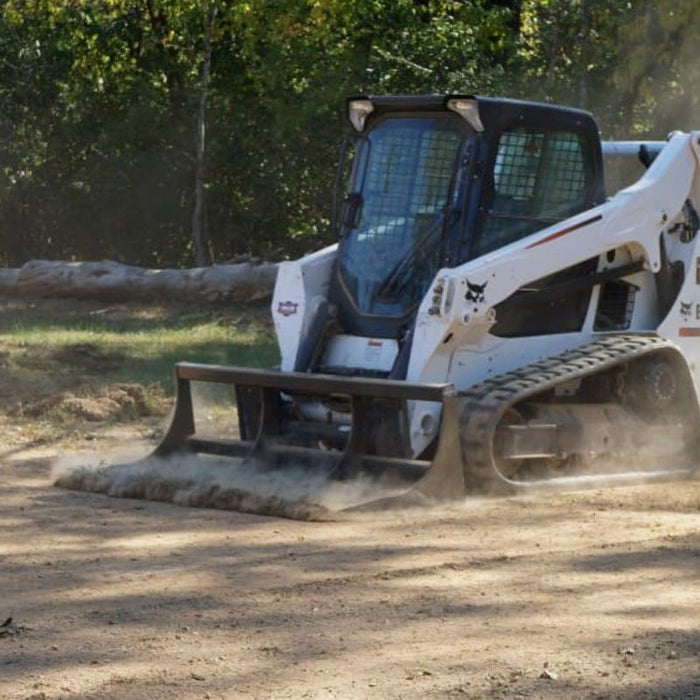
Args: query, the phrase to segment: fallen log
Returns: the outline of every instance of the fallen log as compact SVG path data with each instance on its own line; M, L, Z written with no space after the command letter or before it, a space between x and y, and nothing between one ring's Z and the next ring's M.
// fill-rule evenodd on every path
M50 298L64 297L110 301L140 300L219 301L253 301L271 297L277 271L277 264L248 262L187 269L147 269L111 261L93 262L74 262L34 260L17 269L0 269L0 294L12 296Z
M0 268L0 294L15 294L20 270L11 268Z

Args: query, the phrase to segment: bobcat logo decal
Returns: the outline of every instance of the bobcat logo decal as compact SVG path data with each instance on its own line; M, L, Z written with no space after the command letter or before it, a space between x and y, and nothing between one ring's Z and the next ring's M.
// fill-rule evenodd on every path
M681 301L680 304L680 314L686 321L692 314L692 303L685 303Z
M477 303L481 303L485 301L484 291L488 283L488 280L480 285L474 284L467 279L466 281L468 289L465 296L466 301L469 301Z

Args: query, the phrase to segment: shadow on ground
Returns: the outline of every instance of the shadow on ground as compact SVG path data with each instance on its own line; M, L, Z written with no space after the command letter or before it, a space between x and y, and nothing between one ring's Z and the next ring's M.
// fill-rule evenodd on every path
M0 637L0 663L9 698L44 692L47 697L201 697L205 694L295 697L328 691L343 696L420 697L470 696L605 697L612 686L618 698L700 695L696 682L700 658L698 513L690 508L700 492L697 483L674 490L621 490L613 497L598 493L496 501L475 500L455 508L350 517L329 523L308 523L63 491L50 486L48 458L23 459L6 454L0 470L3 492L0 514L3 590L0 618L13 617L12 632Z

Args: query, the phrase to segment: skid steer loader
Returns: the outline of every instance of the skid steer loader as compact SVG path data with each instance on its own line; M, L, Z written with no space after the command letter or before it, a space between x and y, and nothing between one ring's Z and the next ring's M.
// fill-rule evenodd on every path
M700 133L674 133L666 141L601 143L595 120L585 111L546 104L462 95L423 96L358 96L347 101L348 117L357 135L348 186L337 217L338 243L280 267L271 308L282 360L279 372L184 363L176 365L177 400L172 423L154 457L189 454L235 457L264 475L301 467L340 484L368 476L392 487L390 498L373 493L363 499L381 507L462 499L467 492L516 491L534 486L690 476L694 472L700 419L696 389L700 370L700 169ZM238 428L229 436L199 436L191 392L192 382L235 385ZM603 155L639 157L646 170L637 182L606 199Z

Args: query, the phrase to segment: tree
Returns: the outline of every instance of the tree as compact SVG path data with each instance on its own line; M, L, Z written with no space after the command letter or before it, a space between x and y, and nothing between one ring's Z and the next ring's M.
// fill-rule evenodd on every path
M203 266L209 263L209 255L207 250L204 225L205 151L206 117L207 102L210 85L212 47L212 39L218 6L216 2L212 2L210 7L205 3L204 8L206 12L205 25L204 53L202 57L200 94L197 115L197 120L195 141L196 153L195 176L195 203L192 218L192 236L194 248L194 258L197 266Z
M672 128L688 128L698 102L694 56L700 7L690 0L672 2L585 0L258 0L251 2L166 0L0 0L0 262L18 265L33 257L108 259L151 266L202 264L249 254L273 258L298 255L330 241L330 198L339 144L348 130L342 108L346 94L398 92L469 92L556 101L586 107L595 113L606 136L661 135Z

